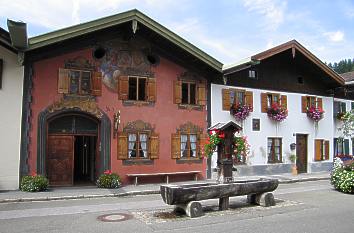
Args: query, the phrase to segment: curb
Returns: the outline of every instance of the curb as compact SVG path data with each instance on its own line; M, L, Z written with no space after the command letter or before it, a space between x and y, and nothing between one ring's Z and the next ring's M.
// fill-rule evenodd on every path
M119 193L109 194L90 194L67 196L63 196L43 197L21 198L4 199L0 199L0 203L13 203L26 202L45 201L66 200L87 199L99 198L108 197L121 197L130 196L145 195L160 194L160 190L145 190L141 191L131 191ZM327 177L307 177L309 178L293 179L285 180L279 179L279 184L286 184L302 182L314 181L323 180L328 180L331 178Z

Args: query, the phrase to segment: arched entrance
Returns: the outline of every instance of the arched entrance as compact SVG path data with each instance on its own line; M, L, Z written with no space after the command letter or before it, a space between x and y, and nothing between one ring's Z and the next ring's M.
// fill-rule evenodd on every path
M99 162L98 150L99 146L98 141L99 123L98 119L86 114L80 113L66 113L52 117L47 120L47 148L46 171L51 185L72 185L94 183L96 176L96 171L99 170L98 160Z

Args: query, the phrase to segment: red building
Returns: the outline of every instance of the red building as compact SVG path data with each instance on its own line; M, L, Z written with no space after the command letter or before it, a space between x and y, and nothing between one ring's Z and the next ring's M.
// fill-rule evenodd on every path
M199 179L206 177L206 161L203 157L202 145L210 117L207 113L210 80L221 80L221 63L138 11L134 10L45 34L29 39L29 46L25 54L25 80L23 116L23 130L21 152L21 174L39 173L47 175L52 185L74 185L80 183L92 182L107 169L119 174L125 183L132 182L129 178L128 174L179 173L169 179L178 180L191 178L194 172L198 172ZM144 177L145 181L161 180L160 176Z

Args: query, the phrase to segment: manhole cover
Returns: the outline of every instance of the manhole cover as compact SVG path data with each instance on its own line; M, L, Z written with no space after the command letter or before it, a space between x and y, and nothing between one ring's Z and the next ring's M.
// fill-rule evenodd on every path
M128 214L120 213L112 213L114 214L109 214L98 216L97 219L104 222L116 222L125 221L130 219L134 217L133 216Z

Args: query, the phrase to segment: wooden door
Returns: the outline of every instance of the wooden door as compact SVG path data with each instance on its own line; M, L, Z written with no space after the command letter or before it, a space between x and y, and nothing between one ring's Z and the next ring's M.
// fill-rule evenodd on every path
M47 165L47 172L49 180L50 185L58 185L69 186L73 185L73 177L74 155L74 136L50 135L48 137L48 142Z
M297 134L296 137L296 156L297 154L296 164L298 173L307 173L307 135L301 134Z

